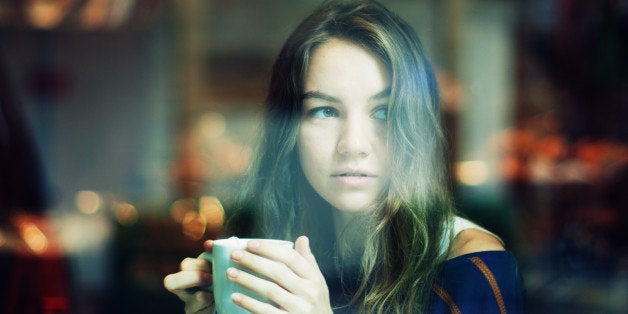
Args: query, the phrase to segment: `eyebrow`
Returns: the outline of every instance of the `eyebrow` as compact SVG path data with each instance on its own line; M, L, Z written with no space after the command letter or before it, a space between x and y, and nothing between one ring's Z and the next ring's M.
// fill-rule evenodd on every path
M337 98L328 94L324 93L320 91L311 91L304 93L301 97L302 100L309 99L318 99L334 103L340 103L341 101ZM390 87L385 88L385 89L370 97L369 96L369 100L379 100L389 98L391 90Z
M337 98L319 91L311 91L304 93L301 98L302 100L311 99L318 99L330 102L336 103L340 103L340 100Z
M380 92L374 95L369 98L371 100L377 100L389 98L389 97L391 93L391 89L392 88L388 87L386 88Z

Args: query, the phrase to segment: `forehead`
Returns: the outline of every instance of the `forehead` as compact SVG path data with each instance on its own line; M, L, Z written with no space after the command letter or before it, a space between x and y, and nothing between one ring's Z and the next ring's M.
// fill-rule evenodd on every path
M304 92L323 89L328 92L337 91L341 91L348 88L355 88L359 86L359 89L379 92L389 86L389 75L388 71L379 57L368 50L359 45L347 40L336 38L332 38L322 44L314 50L311 56L309 64L304 76Z

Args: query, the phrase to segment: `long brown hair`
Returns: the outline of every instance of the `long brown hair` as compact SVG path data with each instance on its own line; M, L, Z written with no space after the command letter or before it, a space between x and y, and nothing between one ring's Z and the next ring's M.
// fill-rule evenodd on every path
M362 256L361 281L351 301L367 312L405 313L425 310L428 306L431 287L437 268L443 257L441 245L449 238L447 225L453 210L444 155L444 133L440 121L438 91L435 76L416 34L406 22L375 1L327 1L302 22L286 41L274 65L269 90L264 129L256 161L252 167L251 175L242 191L241 215L254 222L253 234L293 239L298 234L312 232L312 209L312 202L321 203L304 178L299 163L296 141L302 106L303 80L312 52L332 37L340 38L354 42L378 56L391 72L391 87L387 136L391 159L390 165L391 179L388 190L384 192L381 209L370 213L371 232L366 240Z

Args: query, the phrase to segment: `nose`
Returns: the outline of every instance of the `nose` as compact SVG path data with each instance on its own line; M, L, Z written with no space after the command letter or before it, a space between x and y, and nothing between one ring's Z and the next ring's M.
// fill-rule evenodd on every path
M341 127L337 145L337 152L341 155L349 157L367 157L370 153L370 142L368 138L368 126L356 119L347 119Z

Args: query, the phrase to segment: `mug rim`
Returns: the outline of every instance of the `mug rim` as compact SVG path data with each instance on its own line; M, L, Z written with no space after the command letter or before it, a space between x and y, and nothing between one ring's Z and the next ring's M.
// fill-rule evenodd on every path
M229 247L239 247L246 246L249 241L253 240L266 241L280 244L293 246L294 242L286 240L279 239L265 238L239 238L234 237L230 238L224 238L213 240L214 245L217 245ZM235 241L233 240L238 240L237 245L224 245L229 243Z

